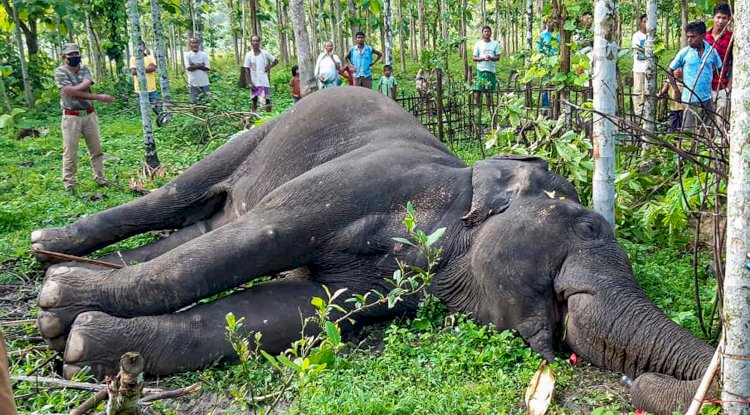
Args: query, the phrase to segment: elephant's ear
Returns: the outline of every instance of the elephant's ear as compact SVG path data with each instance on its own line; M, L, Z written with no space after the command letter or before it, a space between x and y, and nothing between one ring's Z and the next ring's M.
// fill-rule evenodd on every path
M545 161L536 157L501 155L489 160L478 161L474 164L472 174L472 185L473 191L470 211L461 218L465 226L472 226L483 221L488 217L506 210L517 196L530 175L531 171L539 169L547 170L547 165Z

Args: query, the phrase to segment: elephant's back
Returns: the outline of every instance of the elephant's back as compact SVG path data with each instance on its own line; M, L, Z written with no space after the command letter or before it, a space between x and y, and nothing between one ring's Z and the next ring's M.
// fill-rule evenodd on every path
M340 87L317 92L302 100L278 119L243 165L237 171L234 179L249 207L278 187L322 165L340 162L352 163L352 159L359 159L364 164L374 164L370 157L380 159L384 165L389 160L408 158L413 165L427 164L458 168L466 166L413 117L392 100L371 90L355 87Z

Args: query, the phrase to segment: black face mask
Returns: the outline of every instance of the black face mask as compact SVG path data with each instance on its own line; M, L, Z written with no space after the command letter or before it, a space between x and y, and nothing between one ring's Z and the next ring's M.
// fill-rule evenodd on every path
M68 65L74 67L79 65L81 61L81 57L79 56L75 56L77 57L69 57L67 58L68 62Z

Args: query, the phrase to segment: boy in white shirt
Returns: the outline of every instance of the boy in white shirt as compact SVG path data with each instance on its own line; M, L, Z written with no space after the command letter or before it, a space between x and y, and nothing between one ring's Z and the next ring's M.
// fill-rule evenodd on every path
M646 73L648 69L648 62L645 55L645 44L647 36L646 30L647 20L647 14L641 15L639 26L641 28L632 35L631 46L633 53L633 90L632 88L634 106L633 111L636 117L642 117L646 78Z
M278 64L278 60L268 52L260 48L261 40L258 35L252 35L251 40L252 50L247 53L244 60L243 67L251 89L252 111L256 112L259 100L266 112L270 112L272 108L270 98L271 93L270 88L270 72L271 68Z
M208 55L204 52L199 50L200 41L196 38L191 38L189 42L190 51L187 52L184 57L184 64L187 71L187 80L191 103L195 104L205 95L209 93L209 82L208 73L210 70L210 65Z

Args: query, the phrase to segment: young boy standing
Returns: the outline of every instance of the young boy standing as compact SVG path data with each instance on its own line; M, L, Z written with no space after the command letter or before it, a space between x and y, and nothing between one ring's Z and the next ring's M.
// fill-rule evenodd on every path
M392 65L386 64L383 69L384 75L380 78L378 86L378 91L388 97L396 100L397 94L397 83L396 79L392 74Z
M298 65L294 65L291 70L292 77L290 81L290 86L293 102L295 105L301 98L300 79Z
M717 53L704 39L706 32L706 25L702 22L690 22L686 28L688 46L679 51L669 66L670 81L675 89L678 88L675 77L674 71L683 68L683 83L685 87L682 93L682 101L686 106L683 121L683 130L692 130L696 123L695 117L699 115L703 118L712 111L711 94L711 86L714 72L722 68L722 63Z

